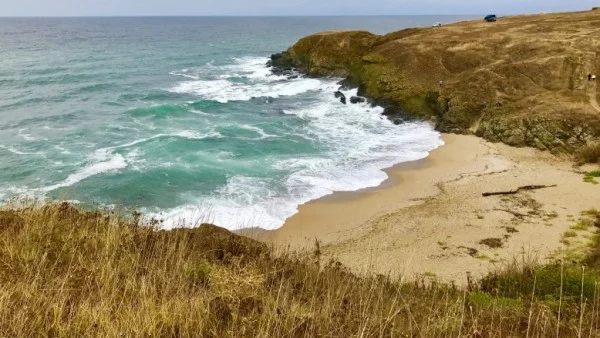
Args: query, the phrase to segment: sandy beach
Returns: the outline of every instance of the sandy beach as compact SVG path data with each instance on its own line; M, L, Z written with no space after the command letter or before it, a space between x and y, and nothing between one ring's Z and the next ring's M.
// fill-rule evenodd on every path
M355 271L400 275L407 279L422 275L460 284L466 283L467 273L477 277L512 258L536 257L542 261L561 252L576 250L578 245L584 245L589 234L581 233L566 246L561 241L565 232L576 223L582 211L600 207L600 186L583 182L583 171L594 167L576 168L570 159L556 157L549 153L529 148L515 148L500 144L494 144L473 136L444 134L443 138L446 144L435 150L424 160L402 164L387 170L390 179L379 187L354 193L337 193L301 206L298 213L287 220L284 226L277 230L251 234L277 247L295 249L314 249L317 239L325 257L335 258ZM484 192L507 191L529 185L558 185L553 187L507 195L483 197Z

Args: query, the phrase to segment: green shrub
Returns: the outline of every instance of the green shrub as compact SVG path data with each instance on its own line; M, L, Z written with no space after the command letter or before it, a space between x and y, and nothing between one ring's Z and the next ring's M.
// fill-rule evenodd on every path
M583 280L583 292L584 298L593 299L596 283L599 279L597 273L591 270L584 273L581 267L575 266L563 266L556 264L543 266L518 268L509 267L503 271L494 272L484 278L481 282L481 289L485 292L501 297L518 298L516 299L530 298L533 293L538 299L559 299L561 295L561 286L563 298L573 298L580 299L582 292L582 278Z
M593 222L589 219L581 219L578 223L570 227L571 230L578 231L583 231L587 230L593 226ZM565 236L566 238L566 233Z
M581 213L584 216L590 216L595 217L600 216L600 210L598 210L594 208L588 210L586 210Z
M498 238L486 238L488 239L481 240L479 243L479 244L489 246L487 247L494 248L500 248L503 246L503 242L502 239Z
M577 233L574 231L568 231L564 233L563 237L566 238L572 238L577 237Z
M206 262L201 262L197 263L193 263L185 267L185 271L189 280L192 285L199 285L208 286L210 281L211 265Z
M468 301L472 304L482 308L490 308L495 306L508 307L512 307L517 308L522 306L523 302L518 299L503 297L496 297L489 293L480 291L475 291L468 294Z
M595 143L593 144L589 144L581 148L577 154L576 157L579 164L592 163L600 163L600 143Z

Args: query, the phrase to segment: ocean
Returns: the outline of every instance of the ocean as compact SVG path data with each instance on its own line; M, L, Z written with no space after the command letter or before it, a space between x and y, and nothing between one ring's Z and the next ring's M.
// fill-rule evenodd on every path
M395 125L380 114L383 108L362 104L341 104L334 96L339 79L288 78L272 75L266 64L269 55L286 49L302 37L319 31L342 29L365 29L379 34L409 27L461 20L468 17L319 17L259 18L174 17L167 18L0 18L0 199L35 198L49 200L68 200L78 204L139 210L149 217L161 218L164 227L193 226L206 221L232 229L244 227L278 228L305 202L339 191L353 191L381 184L387 178L382 169L398 163L420 159L442 144L439 134L426 123L414 122ZM356 93L351 90L344 92L348 97Z

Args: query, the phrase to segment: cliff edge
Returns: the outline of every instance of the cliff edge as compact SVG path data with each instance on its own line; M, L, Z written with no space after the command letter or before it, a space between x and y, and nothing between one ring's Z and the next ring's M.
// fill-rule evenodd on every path
M574 151L589 142L600 139L600 86L597 81L588 81L588 74L600 74L600 11L548 14L500 18L497 22L474 21L462 22L440 27L406 29L381 36L362 31L323 32L303 38L285 52L272 56L271 63L277 72L295 68L312 77L343 77L346 85L359 87L359 94L387 107L386 114L433 120L438 130L445 132L475 134L491 141L498 141L514 146L529 146L558 153Z

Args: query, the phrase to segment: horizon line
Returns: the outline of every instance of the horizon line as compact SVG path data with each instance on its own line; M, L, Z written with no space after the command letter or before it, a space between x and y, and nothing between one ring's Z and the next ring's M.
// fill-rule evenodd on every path
M0 15L0 19L42 18L290 18L313 17L408 17L412 16L416 17L421 16L478 16L490 14L486 12L486 13L445 14L349 14L335 15L331 14L307 15L227 15L56 15L38 16L34 15L28 16L4 16ZM503 13L499 12L489 13L494 14L507 16L520 15L531 15L547 13L561 13L559 12L543 12L521 13Z

